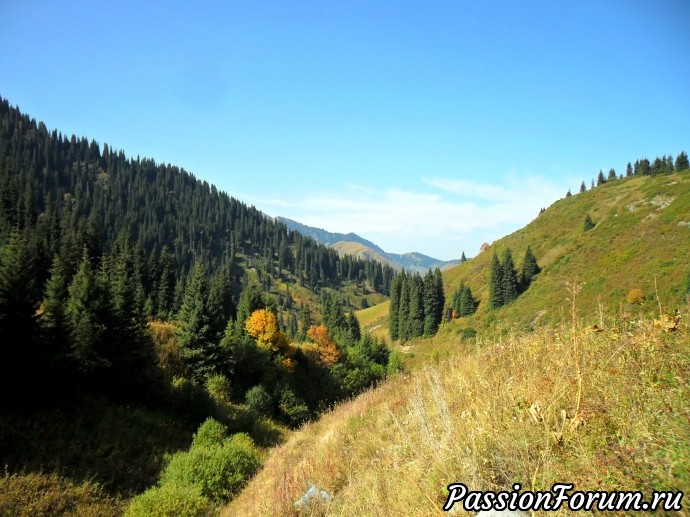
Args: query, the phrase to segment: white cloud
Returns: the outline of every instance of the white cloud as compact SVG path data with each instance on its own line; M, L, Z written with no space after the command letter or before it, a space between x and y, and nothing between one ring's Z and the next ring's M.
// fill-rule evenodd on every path
M288 217L304 224L342 233L354 232L382 247L386 251L399 253L415 251L443 259L458 258L463 249L469 257L475 255L483 242L491 242L523 226L536 217L541 207L545 207L563 195L562 189L538 177L519 178L513 174L507 176L501 185L492 185L474 181L443 178L422 179L420 190L426 185L439 189L440 193L416 192L395 188L379 191L358 185L345 185L341 191L305 192L289 198L273 196L264 198L249 196L244 197L266 213Z

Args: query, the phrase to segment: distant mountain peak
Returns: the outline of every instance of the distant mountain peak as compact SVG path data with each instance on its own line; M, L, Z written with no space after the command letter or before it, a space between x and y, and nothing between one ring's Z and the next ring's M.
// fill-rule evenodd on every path
M402 254L388 253L374 243L352 232L346 234L328 231L323 229L306 225L285 217L275 217L277 221L286 225L288 229L301 233L337 250L341 254L349 254L369 258L373 258L381 262L389 264L397 269L404 269L417 272L425 272L429 269L437 267L444 269L460 263L460 260L444 261L416 252L410 252ZM347 243L355 243L361 246L346 245Z

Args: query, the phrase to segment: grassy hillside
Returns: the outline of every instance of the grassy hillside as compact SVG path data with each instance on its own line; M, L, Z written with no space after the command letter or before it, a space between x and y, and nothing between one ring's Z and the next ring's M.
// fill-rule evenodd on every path
M647 497L654 490L690 490L690 428L688 424L690 401L690 362L688 354L690 307L686 295L690 250L690 174L625 179L556 202L526 227L494 243L488 251L443 274L448 296L465 280L481 302L477 314L445 324L434 338L407 343L412 371L354 399L297 432L269 456L262 470L223 515L296 515L293 503L313 484L335 496L304 513L314 515L441 515L449 483L463 482L472 490L510 490L516 481L526 490L549 490L555 482L574 483L576 490L641 490ZM493 252L511 248L519 270L527 245L533 249L543 270L527 291L509 305L493 312L487 309L488 267ZM388 303L357 312L362 328L385 333ZM660 305L663 313L679 311L681 324L672 332L659 325ZM636 287L645 295L641 303L629 304L627 294ZM597 225L585 233L582 222L588 213ZM461 331L472 325L478 334L468 340Z
M686 304L685 284L690 268L690 172L665 176L632 178L608 183L592 190L559 200L525 227L493 243L490 249L462 264L443 273L447 294L452 293L462 281L467 282L481 302L476 314L461 324L483 327L489 324L521 328L560 322L570 317L565 283L573 281L582 286L577 299L583 315L594 315L601 307L603 311L658 312L657 290L664 311L669 312ZM487 307L489 275L489 265L494 250L501 256L509 246L519 271L528 244L532 249L543 271L527 291L509 306L490 312ZM627 294L634 288L641 289L645 297L643 305L633 307L626 303ZM584 219L588 213L597 225L586 233L583 229Z
M271 452L263 469L222 515L296 515L293 504L313 484L333 494L333 500L306 513L313 515L441 515L449 483L462 482L472 490L511 490L513 483L521 483L523 490L549 490L555 482L574 483L576 490L640 490L648 497L653 490L689 491L690 483L687 467L690 463L690 432L687 409L690 405L690 360L687 353L688 326L674 333L663 332L649 320L605 320L607 330L597 333L584 326L541 329L534 333L507 336L471 349L449 361L434 363L394 379L342 406L292 435L287 442Z

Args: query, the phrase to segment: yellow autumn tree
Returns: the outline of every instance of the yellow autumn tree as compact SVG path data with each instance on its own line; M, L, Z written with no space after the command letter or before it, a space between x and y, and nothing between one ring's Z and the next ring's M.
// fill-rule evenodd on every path
M317 347L319 358L325 365L332 366L337 363L340 358L340 353L335 344L330 339L327 328L323 325L316 326L311 326L307 332L307 337L317 345Z
M278 330L276 315L265 309L258 309L251 314L245 323L245 328L249 335L256 339L259 347L272 350L277 352L285 350L289 347L288 339L283 333Z

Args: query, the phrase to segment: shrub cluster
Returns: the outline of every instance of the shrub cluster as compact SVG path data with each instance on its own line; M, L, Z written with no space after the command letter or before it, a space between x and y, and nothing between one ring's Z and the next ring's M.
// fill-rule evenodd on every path
M126 517L155 516L194 516L207 514L213 504L229 500L237 493L249 477L255 473L260 464L259 455L251 439L247 434L241 433L228 437L226 427L210 417L199 428L193 439L190 449L173 454L170 458L160 477L159 485L148 490L134 499L125 513Z

